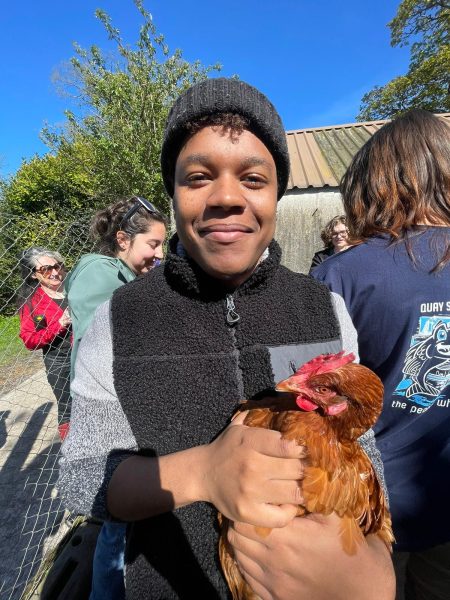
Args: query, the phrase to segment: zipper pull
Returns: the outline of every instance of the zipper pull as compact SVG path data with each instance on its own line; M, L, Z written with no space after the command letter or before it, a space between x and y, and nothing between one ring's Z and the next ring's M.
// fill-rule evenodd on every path
M226 318L228 324L230 325L234 325L239 322L240 318L239 314L236 312L235 307L233 296L229 293L226 297L226 307L227 311Z

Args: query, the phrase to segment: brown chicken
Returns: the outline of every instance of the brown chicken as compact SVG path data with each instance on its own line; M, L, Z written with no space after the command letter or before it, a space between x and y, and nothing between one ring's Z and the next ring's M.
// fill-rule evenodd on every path
M239 410L250 410L244 421L247 426L260 427L280 431L283 437L306 447L304 478L301 483L304 501L298 510L298 516L313 512L327 515L334 512L341 517L341 537L343 550L352 555L367 534L377 534L390 550L393 539L390 516L382 489L369 459L356 440L375 423L381 411L383 398L383 386L379 378L369 369L361 365L353 363L354 355L341 352L334 355L320 355L302 366L294 375L278 384L275 390L289 393L257 401L245 401ZM228 520L220 514L221 534L219 547L220 561L234 600L249 600L257 598L241 575L232 554L232 549L227 540ZM258 533L263 536L271 531L257 528Z

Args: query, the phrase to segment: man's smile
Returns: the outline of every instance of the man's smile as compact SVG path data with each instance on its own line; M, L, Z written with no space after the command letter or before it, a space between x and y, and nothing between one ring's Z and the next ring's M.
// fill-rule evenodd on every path
M253 228L239 223L219 223L201 227L198 230L199 235L203 238L222 243L231 243L240 240L248 234L254 232Z

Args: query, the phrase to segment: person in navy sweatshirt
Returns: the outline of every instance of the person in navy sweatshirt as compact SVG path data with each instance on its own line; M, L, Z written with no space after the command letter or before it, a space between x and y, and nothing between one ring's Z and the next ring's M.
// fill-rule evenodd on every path
M313 277L325 283L343 298L358 333L360 361L379 375L385 386L384 409L374 431L383 459L396 540L394 559L397 577L397 599L441 600L450 598L450 490L449 480L450 448L450 129L443 119L422 110L413 110L382 127L356 154L341 183L341 188L350 235L364 242L343 253L336 254L314 270Z

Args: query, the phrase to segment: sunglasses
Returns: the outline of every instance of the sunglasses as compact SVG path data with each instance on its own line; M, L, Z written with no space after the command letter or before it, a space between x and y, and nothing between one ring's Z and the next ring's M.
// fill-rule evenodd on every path
M152 203L146 199L138 196L134 196L131 200L135 200L135 204L126 212L121 221L120 226L121 227L123 223L127 221L142 207L146 209L150 214L160 215L160 213Z
M42 266L38 268L34 268L34 272L40 273L40 274L44 276L48 276L54 270L58 272L64 268L64 264L58 262L53 265L42 265Z

